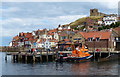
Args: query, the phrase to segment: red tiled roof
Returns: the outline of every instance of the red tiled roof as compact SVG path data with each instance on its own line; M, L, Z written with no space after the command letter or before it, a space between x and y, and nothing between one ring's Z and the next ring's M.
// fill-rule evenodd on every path
M54 35L54 33L49 33L46 35Z
M120 27L117 27L112 30L115 31L120 37Z
M24 32L18 34L21 36L26 36L24 37L28 38L32 36L32 33L27 32L29 33L22 33Z
M112 30L115 30L120 31L120 27L117 27Z
M64 41L71 41L68 39L64 39Z
M13 39L18 40L19 38L19 36L15 36L14 38L13 36Z
M65 33L59 33L60 36L67 36L67 34Z
M24 36L24 33L23 32L18 34L21 36Z
M57 43L59 41L55 40L51 40L50 42L56 42Z
M27 38L31 38L32 37L32 33L24 33L25 37Z
M46 39L41 39L38 41L38 43L42 43L46 41Z
M50 29L48 33L57 32L57 29L52 29L51 31Z
M99 31L95 31L93 32L80 32L81 35L86 39L93 37L94 38L99 37L101 39L109 39L111 34L111 32L105 32Z

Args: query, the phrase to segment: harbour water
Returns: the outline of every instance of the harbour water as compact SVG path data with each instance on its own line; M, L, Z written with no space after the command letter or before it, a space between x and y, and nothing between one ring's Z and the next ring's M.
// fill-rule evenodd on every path
M13 63L11 59L11 56L9 56L7 62L5 60L5 53L1 52L0 53L0 68L2 68L2 70L0 70L0 76L1 74L4 75L118 75L118 61L117 59L113 60L99 61L86 61L78 63L66 62L61 63L51 62L35 63L36 64L28 63Z

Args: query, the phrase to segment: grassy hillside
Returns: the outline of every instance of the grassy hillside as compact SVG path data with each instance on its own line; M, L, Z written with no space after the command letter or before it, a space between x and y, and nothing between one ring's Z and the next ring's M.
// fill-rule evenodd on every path
M89 17L84 17L79 19L75 21L70 23L69 25L72 27L77 27L75 26L81 25L85 22L87 18L89 18L96 21L97 20L102 18L102 16L91 16Z

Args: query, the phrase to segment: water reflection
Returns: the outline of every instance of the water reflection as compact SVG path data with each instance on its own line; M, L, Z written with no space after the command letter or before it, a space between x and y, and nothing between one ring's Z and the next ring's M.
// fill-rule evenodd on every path
M89 71L90 66L90 62L86 62L84 63L78 63L72 64L71 69L71 71L76 73L77 74L81 73L85 75L87 75Z
M61 70L62 72L63 68L63 62L58 63L60 62L56 62L56 70Z

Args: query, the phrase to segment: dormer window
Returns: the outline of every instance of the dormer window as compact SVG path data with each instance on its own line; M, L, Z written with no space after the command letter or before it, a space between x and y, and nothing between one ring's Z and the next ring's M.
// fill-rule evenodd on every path
M100 38L98 37L97 36L96 41L100 41Z
M93 38L88 38L88 41L93 41Z

